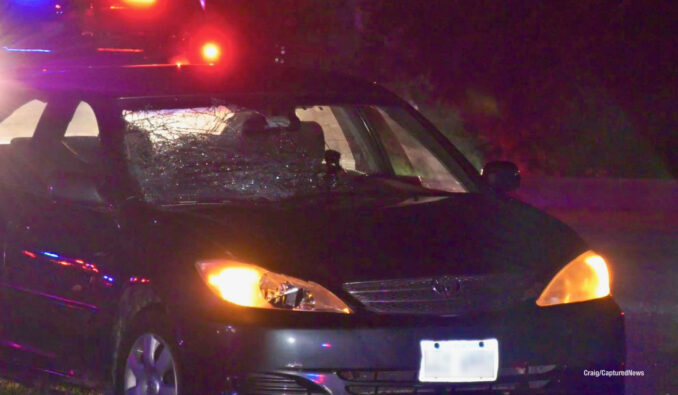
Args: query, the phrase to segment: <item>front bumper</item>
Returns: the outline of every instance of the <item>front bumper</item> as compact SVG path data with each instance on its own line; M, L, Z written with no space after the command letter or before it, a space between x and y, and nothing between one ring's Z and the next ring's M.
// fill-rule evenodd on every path
M623 376L594 377L584 371L624 369L625 351L623 316L617 304L609 297L594 301L546 308L539 308L531 304L500 313L449 318L444 320L421 317L379 317L376 321L374 315L357 315L351 318L351 325L308 327L276 323L265 326L240 326L184 320L176 327L186 372L184 385L202 393L238 393L267 394L292 393L325 394L444 393L464 391L523 393L623 393ZM419 340L481 339L497 338L499 342L499 374L496 383L434 384L417 382L417 377L421 356Z

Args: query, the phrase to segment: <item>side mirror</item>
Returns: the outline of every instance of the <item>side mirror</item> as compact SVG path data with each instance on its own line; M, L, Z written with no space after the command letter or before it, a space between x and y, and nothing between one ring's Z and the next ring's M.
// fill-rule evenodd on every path
M74 173L61 173L50 176L49 188L50 198L53 200L73 202L91 206L97 206L105 203L99 192L97 182L94 177L82 174Z
M518 188L520 184L520 175L518 167L514 163L506 161L493 161L486 164L481 173L482 178L487 182L490 187L499 192L506 192L514 190Z

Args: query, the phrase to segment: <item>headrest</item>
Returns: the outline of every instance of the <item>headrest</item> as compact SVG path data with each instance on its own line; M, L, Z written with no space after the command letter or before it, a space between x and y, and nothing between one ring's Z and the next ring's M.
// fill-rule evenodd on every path
M326 144L325 143L324 134L321 126L316 122L310 121L308 122L300 122L300 126L297 132L297 143L301 151L305 155L316 165L321 164L324 158Z
M325 150L325 142L322 128L317 122L299 122L299 126L290 130L286 128L275 128L265 127L266 123L263 117L259 120L246 121L243 126L250 124L248 128L243 128L240 147L242 155L246 157L262 157L266 160L279 161L285 163L298 163L303 162L307 165L316 166L322 163ZM258 129L253 126L257 125Z

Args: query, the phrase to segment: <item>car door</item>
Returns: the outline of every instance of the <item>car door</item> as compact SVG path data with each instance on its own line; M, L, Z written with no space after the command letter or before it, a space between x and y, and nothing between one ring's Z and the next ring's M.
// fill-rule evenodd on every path
M7 228L9 214L12 213L17 203L23 200L17 190L17 186L24 178L19 170L24 157L13 155L14 147L9 143L32 137L47 105L46 101L40 94L4 80L0 82L0 91L4 92L0 103L0 242L3 247L6 243ZM7 327L13 320L14 311L7 299L7 291L4 286L5 274L4 253L0 258L0 358L6 362L10 362L21 354L16 343L10 335Z
M99 342L98 331L94 330L100 323L98 315L104 303L114 299L116 275L110 270L113 266L110 261L117 245L115 213L105 204L84 204L74 199L56 198L46 191L58 181L73 178L78 179L97 178L97 154L81 155L78 151L95 149L99 141L96 121L88 123L78 119L78 114L86 113L92 116L82 105L72 101L71 107L62 103L53 110L48 104L46 116L52 119L45 123L51 130L37 129L32 141L18 153L31 164L33 189L27 188L23 197L13 210L7 231L4 282L6 300L12 311L12 318L8 329L13 343L26 352L24 363L60 374L78 375L87 364L83 350L97 348ZM79 125L76 132L63 135L73 128L74 122ZM95 129L82 132L81 127L89 127Z

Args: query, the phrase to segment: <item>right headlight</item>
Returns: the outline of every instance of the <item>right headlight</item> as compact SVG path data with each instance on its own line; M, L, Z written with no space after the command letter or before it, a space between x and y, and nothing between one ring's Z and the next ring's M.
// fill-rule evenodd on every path
M535 303L540 306L547 306L585 301L604 297L610 295L610 279L607 265L604 259L599 255L592 251L588 251L573 260L560 270L545 288Z
M223 299L234 304L250 307L315 312L331 312L348 314L352 313L351 309L340 299L330 291L317 283L302 280L294 277L272 272L258 266L231 260L222 259L217 260L197 262L196 267L201 276L210 289Z

